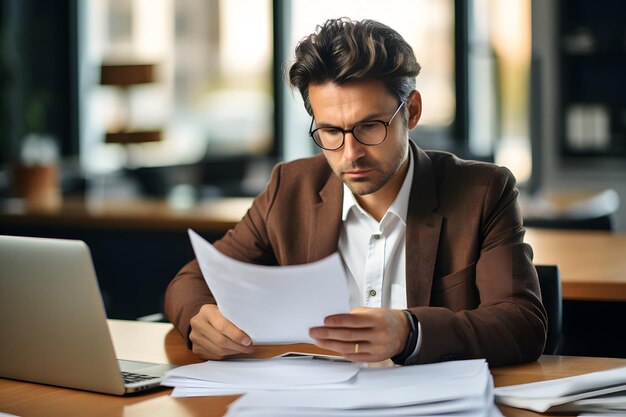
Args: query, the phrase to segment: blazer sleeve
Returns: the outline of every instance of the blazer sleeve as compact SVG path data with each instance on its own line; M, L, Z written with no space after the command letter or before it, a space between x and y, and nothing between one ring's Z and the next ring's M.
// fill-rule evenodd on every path
M272 208L280 182L281 172L280 163L273 170L271 178L266 188L255 200L243 219L221 239L215 242L214 246L227 256L244 262L257 264L272 265L276 263L267 230L267 218ZM183 267L169 284L165 292L164 309L165 314L179 331L190 347L189 334L191 330L190 321L204 304L217 304L200 270L198 262L194 259Z
M541 299L537 273L532 261L532 248L522 241L525 233L517 200L518 193L513 175L506 169L497 167L485 194L480 225L480 241L478 258L473 266L479 301L477 308L456 311L443 307L419 307L410 309L420 322L422 341L417 363L425 363L468 358L486 358L491 366L497 366L536 360L542 353L546 338L547 318Z

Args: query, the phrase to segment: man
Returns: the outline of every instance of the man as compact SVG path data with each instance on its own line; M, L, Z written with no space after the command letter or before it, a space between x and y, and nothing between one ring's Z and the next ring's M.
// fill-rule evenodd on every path
M530 247L522 241L524 235L513 175L508 170L491 164L461 160L448 153L423 151L409 140L408 133L420 120L422 102L414 81L420 70L411 48L398 33L377 21L329 20L296 46L296 60L289 72L291 85L298 88L312 117L310 135L324 154L276 166L266 190L258 196L242 221L214 246L224 254L245 262L269 265L303 264L319 260L338 250L349 278L351 313L326 317L324 325L309 330L316 345L336 351L350 360L372 362L391 358L398 365L483 357L493 366L535 360L543 350L546 334L546 316L542 305ZM181 270L167 289L165 312L190 344L194 352L204 359L218 359L238 353L252 353L254 348L248 336L222 316L195 260Z

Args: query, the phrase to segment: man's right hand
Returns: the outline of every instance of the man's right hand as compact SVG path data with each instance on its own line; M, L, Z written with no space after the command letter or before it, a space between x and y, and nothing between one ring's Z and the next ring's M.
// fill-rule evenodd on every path
M191 330L189 337L192 343L192 351L203 359L208 360L220 360L227 356L243 353L249 354L254 351L251 338L223 316L216 305L212 304L206 304L201 307L199 312L190 320Z

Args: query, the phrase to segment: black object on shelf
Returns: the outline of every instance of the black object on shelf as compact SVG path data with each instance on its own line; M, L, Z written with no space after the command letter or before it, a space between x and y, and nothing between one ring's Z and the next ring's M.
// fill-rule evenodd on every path
M626 2L619 0L600 0L593 2L581 0L560 0L559 5L560 24L558 32L559 62L559 108L557 113L560 117L560 152L563 157L578 160L626 159L626 83L624 79L626 72Z

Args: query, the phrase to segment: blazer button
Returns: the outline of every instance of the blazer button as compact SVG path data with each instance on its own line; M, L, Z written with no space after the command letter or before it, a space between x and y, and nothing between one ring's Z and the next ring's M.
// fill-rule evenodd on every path
M373 289L372 288L369 292L369 294L371 297L375 297L377 294L377 292Z

